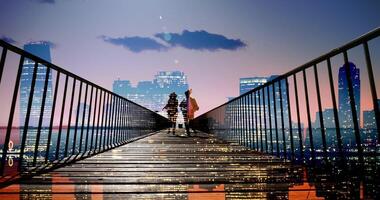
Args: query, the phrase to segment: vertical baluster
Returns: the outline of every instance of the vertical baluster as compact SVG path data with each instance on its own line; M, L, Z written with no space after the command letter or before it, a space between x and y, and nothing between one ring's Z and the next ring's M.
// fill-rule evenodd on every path
M76 82L76 78L73 78L73 82L71 98L69 113L69 116L67 130L67 135L66 139L65 150L64 157L67 157L68 151L69 140L70 136L71 122L72 113L74 98L75 91L76 87L75 88ZM60 141L57 142L60 143Z
M100 145L98 145L98 143L100 144L101 135L102 128L102 124L103 116L104 106L102 106L104 103L104 98L105 96L103 90L99 89L100 90L99 95L99 100L98 114L97 125L96 133L95 144L95 152L98 149L99 152L100 148ZM103 99L102 97L103 95ZM100 132L99 130L100 128ZM98 148L99 147L99 150Z
M360 132L359 128L358 113L359 111L356 110L356 101L354 97L353 85L352 76L350 69L348 58L347 51L345 51L343 52L344 58L344 63L346 74L346 78L348 85L348 91L350 100L350 104L353 122L355 134L355 137L358 150L359 158L359 162L363 163L363 151L361 143Z
M73 144L72 155L74 155L76 150L77 137L78 127L80 112L80 102L82 95L82 86L83 82L81 80L80 82L79 91L77 105L77 109L75 123L74 133L74 137L73 137L74 139Z
M260 90L262 93L263 108L263 112L264 128L265 144L265 152L268 153L268 146L267 129L267 124L266 120L267 116L266 108L265 87Z
M68 82L68 75L66 75L65 82L63 97L62 105L61 110L60 122L59 127L57 141L55 156L55 160L58 160L60 149L60 142L62 133L63 123L65 107L66 97Z
M277 118L276 99L276 95L275 84L275 81L272 86L273 98L273 102L274 102L273 106L274 114L275 129L276 139L276 154L279 158L280 154L279 145L278 129Z
M109 117L111 112L110 111L110 106L112 99L110 99L110 94L107 92L106 91L107 97L107 103L105 104L106 110L105 116L105 120L103 124L104 124L104 130L102 140L103 150L107 149L106 148L106 139L108 135L107 136L107 131L109 126L108 125L110 120Z
M103 91L103 96L102 113L100 130L99 141L99 145L98 150L101 151L102 144L104 132L105 123L106 113L106 106L108 101L107 100L107 95L106 91L103 90L102 93Z
M4 47L3 46L2 53L0 61L0 83L1 83L3 71L4 69L5 62L7 51L8 50Z
M93 89L94 89L93 85L90 85L91 89L90 94L90 101L88 114L87 118L86 135L85 139L86 143L85 141L85 146L84 151L87 152L89 136L89 132L91 121L90 123L91 119L91 114L92 114L91 110L93 109ZM92 138L91 139L92 141ZM91 142L90 143L91 145Z
M260 151L264 152L263 151L263 142L262 135L263 137L262 132L262 116L261 101L261 95L260 90L257 91L258 103L258 107L259 111L258 113L259 121L258 119L259 123L259 127L258 131L260 138Z
M298 133L299 139L300 155L301 153L300 158L303 159L303 150L302 133L300 117L299 99L298 96L298 89L297 85L296 74L293 74L294 87L295 91L296 110L297 115L297 119Z
M258 127L258 123L257 114L258 116L257 109L257 92L254 92L254 107L255 113L254 111L255 119L255 129L256 145L256 150L259 151L259 138L258 134L259 136L258 129L259 131Z
M315 80L317 96L317 100L319 113L320 125L322 140L324 156L325 161L327 161L327 147L326 143L325 130L323 118L323 112L321 100L319 84L318 74L317 70L317 66L315 65L313 66L314 72Z
M47 94L49 78L50 71L50 67L46 66L47 69L46 72L44 84L42 99L40 111L40 113L38 125L36 137L36 141L34 150L33 163L33 164L31 165L36 166L36 163L38 152L39 143L43 120L44 115L46 98Z
M47 143L47 147L45 155L45 164L47 164L50 150L50 145L51 141L52 133L54 118L56 103L58 91L59 85L60 73L58 70L57 73L55 85L54 95L52 104L52 108L51 113L49 126L48 135Z
M288 77L285 79L286 83L286 95L288 111L289 128L290 139L291 151L291 157L293 160L295 156L294 151L294 145L293 136L292 119L291 111L290 104L291 106L290 102L289 85Z
M84 83L86 84L85 91L85 95L83 104L83 108L81 129L80 140L79 149L79 153L83 152L82 151L83 135L84 135L83 130L84 132L84 126L86 115L85 116L86 112L87 97L88 89L88 84Z
M95 125L96 117L97 116L98 116L101 114L99 113L100 109L100 105L99 108L97 107L99 103L98 102L98 88L95 87L96 91L95 92L95 99L94 104L93 117L91 131L91 138L90 147L89 151L91 152L93 148L94 142L94 135L96 138L95 133L95 126L98 127L98 124L97 126ZM99 95L99 99L100 101L100 96L102 95ZM99 111L97 113L96 111L98 109ZM95 140L96 142L96 139ZM95 145L96 147L96 144Z
M343 157L343 153L342 140L339 120L338 113L337 105L336 101L335 90L334 86L332 73L330 57L329 59L328 57L327 62L328 74L329 78L330 88L330 92L332 100L334 116L335 125L335 129L337 138L339 154L342 159Z
M23 163L23 158L25 149L25 145L29 127L29 123L30 117L33 101L35 86L37 76L38 66L38 62L34 61L34 65L32 79L30 88L28 101L27 108L23 130L21 145L20 150L19 169L19 171L21 171Z
M307 114L307 118L309 134L310 146L311 150L311 154L313 161L315 158L315 151L313 141L313 137L311 121L310 113L309 98L308 93L307 78L305 68L303 71L304 87L306 106Z
M14 89L13 94L10 112L8 122L6 134L3 147L0 169L1 175L4 175L5 165L6 161L7 153L9 149L9 145L10 137L12 130L13 119L14 117L16 104L19 88L22 70L23 65L24 61L24 57L25 56L21 55L18 68L15 85Z
M272 124L271 108L270 93L270 85L269 85L267 86L266 87L267 91L267 95L268 101L267 99L268 105L268 112L269 116L268 117L270 133L270 137L271 151L272 156L274 153L273 139Z
M278 81L279 89L280 105L281 124L282 133L283 141L283 146L284 158L287 158L287 153L286 142L285 131L284 120L283 105L282 88L283 83L282 85L283 78L282 80Z
M377 131L377 140L379 145L380 141L380 112L377 93L376 88L373 70L370 54L367 41L366 43L365 41L363 44L366 62L367 69L369 80L371 93L373 105L373 109L375 114L376 123Z

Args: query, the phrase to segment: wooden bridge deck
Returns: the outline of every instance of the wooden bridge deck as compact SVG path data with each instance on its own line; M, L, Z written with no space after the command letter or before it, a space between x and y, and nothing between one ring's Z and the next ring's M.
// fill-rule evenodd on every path
M249 150L237 144L220 140L199 132L196 137L186 137L182 131L175 136L169 135L165 132L159 132L150 136L122 146L110 151L82 160L70 165L16 184L1 189L0 197L19 199L132 199L232 199L273 198L290 198L296 191L297 195L316 193L312 187L304 187L302 167L294 165L287 161L271 156Z

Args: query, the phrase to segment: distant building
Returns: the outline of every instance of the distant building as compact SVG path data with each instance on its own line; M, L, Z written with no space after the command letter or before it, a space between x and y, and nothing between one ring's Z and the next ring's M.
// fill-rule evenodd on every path
M363 111L363 128L368 129L377 129L375 114L374 110L366 110L368 111ZM380 99L377 100L379 108L380 110Z
M124 97L126 97L128 95L128 91L130 91L132 87L131 88L131 84L129 80L122 80L118 79L113 82L113 92L118 94Z
M276 112L277 118L277 122L278 127L281 127L281 117L280 100L279 85L281 86L282 103L284 123L284 127L287 128L289 127L288 105L286 89L286 84L284 80L280 80L280 84L277 82L275 85ZM240 95L248 92L278 77L278 75L273 75L268 77L252 77L240 78ZM269 91L271 112L272 122L274 121L274 112L273 89L270 85ZM268 95L266 89L263 91L265 92L260 94L261 101L260 104L261 112L264 113L263 99L262 95L265 95L266 100ZM259 99L257 94L256 106L258 114L260 112L259 105ZM264 127L264 116L269 116L267 113L262 115L262 127ZM266 102L265 110L268 112L269 107ZM254 99L252 102L248 102L251 106L254 105ZM274 123L272 125L274 128Z
M166 116L166 111L162 111L162 109L166 104L168 100L170 93L175 92L177 96L179 103L185 98L184 92L189 89L186 75L182 72L178 71L161 71L157 73L152 81L139 81L136 87L132 86L129 80L115 80L113 84L113 92L114 92L130 100L160 114ZM183 120L182 116L179 116L178 120ZM180 123L182 121L177 121Z
M346 76L346 66L344 65L339 68L338 81L338 86L339 108L339 116L340 126L343 128L354 128L353 123L352 112L350 102L349 87ZM360 124L360 112L361 114L360 105L360 70L353 63L349 62L348 64L349 66L352 82L354 101L355 99L355 107L357 114L357 118L359 126Z
M334 109L330 108L322 111L323 118L323 122L324 128L335 128L335 122L334 113ZM321 128L319 112L319 110L316 114L315 119L316 119L313 127L316 128Z
M232 100L233 99L237 97L227 97L227 102Z
M21 79L20 86L20 126L24 126L25 120L28 104L31 87L32 80L34 67L35 62L29 59L25 58L22 69ZM37 73L34 91L30 114L29 125L34 127L38 126L44 88L44 84L47 70L46 66L38 64L38 68ZM35 42L24 45L24 50L37 56L51 63L50 47L48 43L44 42ZM48 77L48 84L43 119L43 126L48 126L52 107L52 77L51 72Z
M271 76L271 77L254 77L240 78L240 83L239 81L240 89L240 95L241 95L254 89L268 82L268 80L272 79L272 77L274 78L276 76Z

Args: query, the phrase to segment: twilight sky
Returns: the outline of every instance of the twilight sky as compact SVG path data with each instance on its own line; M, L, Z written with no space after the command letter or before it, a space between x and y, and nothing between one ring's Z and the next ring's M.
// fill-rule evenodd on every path
M61 0L0 0L0 37L20 47L27 42L44 40L53 43L52 58L54 63L111 90L113 80L118 78L131 80L135 84L141 80L151 80L159 70L181 70L187 74L189 84L201 108L198 115L225 102L228 96L238 96L238 81L240 77L265 76L284 73L375 28L380 26L380 2L375 0L360 1L340 0L300 1L242 0Z

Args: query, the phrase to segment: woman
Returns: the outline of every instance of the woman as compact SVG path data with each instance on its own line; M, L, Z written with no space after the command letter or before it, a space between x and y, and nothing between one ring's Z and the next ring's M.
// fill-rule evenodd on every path
M166 109L168 117L171 122L171 126L168 130L168 133L169 135L171 128L172 130L173 135L175 135L176 122L178 110L177 107L178 107L178 103L177 96L175 92L174 92L170 94L169 97L168 101L166 105L163 109Z
M180 104L179 106L182 112L184 119L185 124L186 132L189 137L191 136L190 132L190 128L194 130L193 131L195 134L196 132L192 124L192 120L194 119L194 113L199 110L199 107L195 99L190 96L192 92L191 88L190 90L185 91L185 96L186 96Z

